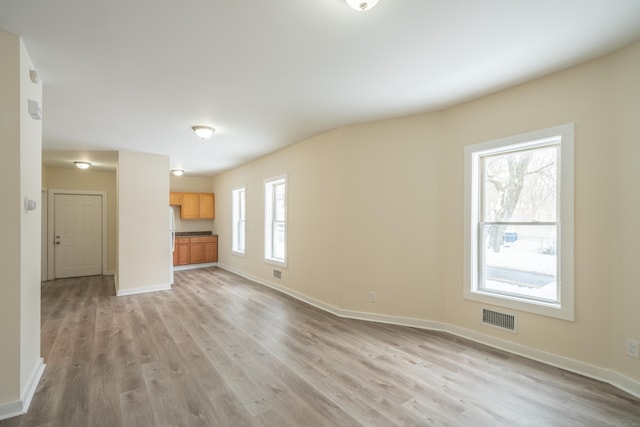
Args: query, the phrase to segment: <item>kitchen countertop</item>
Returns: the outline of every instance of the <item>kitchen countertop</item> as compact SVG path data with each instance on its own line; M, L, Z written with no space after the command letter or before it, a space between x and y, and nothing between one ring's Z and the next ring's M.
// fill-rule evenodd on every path
M217 236L217 234L213 234L212 231L195 231L191 232L177 232L175 233L175 237L185 237L204 236Z

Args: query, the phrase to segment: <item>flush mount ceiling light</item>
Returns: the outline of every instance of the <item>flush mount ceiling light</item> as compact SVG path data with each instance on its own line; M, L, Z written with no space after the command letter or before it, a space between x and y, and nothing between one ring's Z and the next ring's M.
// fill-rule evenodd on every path
M82 169L88 169L91 165L91 163L90 162L78 161L74 161L74 164L77 168Z
M345 0L348 5L355 10L363 12L368 10L374 7L378 2L378 0Z
M211 137L214 131L214 129L210 127L206 126L193 126L192 128L196 135L202 139L207 139Z
M173 169L172 171L171 169L171 174L173 174L175 176L182 176L184 174L184 170L180 169Z

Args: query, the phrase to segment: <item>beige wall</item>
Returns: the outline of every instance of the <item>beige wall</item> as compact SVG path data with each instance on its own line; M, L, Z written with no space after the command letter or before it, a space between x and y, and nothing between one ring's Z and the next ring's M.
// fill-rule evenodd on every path
M359 125L333 130L213 178L217 201L215 230L220 236L220 264L249 276L275 284L340 309L441 322L484 336L567 358L605 371L609 369L640 382L640 362L624 355L624 338L640 339L640 322L637 250L640 209L637 187L640 178L633 164L639 153L638 99L640 43L614 54L444 111ZM566 321L523 312L519 313L519 331L515 335L480 325L480 303L463 300L463 149L467 145L567 123L575 123L575 321ZM289 264L279 281L272 276L273 267L263 262L263 179L282 173L288 173ZM231 255L231 188L247 185L247 257ZM368 303L368 291L377 291L378 303Z
M439 114L428 117L419 116L340 129L326 133L214 178L217 202L215 231L219 234L220 263L264 280L273 281L273 266L263 262L264 226L263 212L264 200L263 180L284 173L288 174L288 268L282 269L282 279L277 283L322 302L341 308L389 315L436 319L442 318L443 290L440 279L440 218L439 199L441 191L439 150L442 136ZM231 254L231 189L246 184L247 212L247 247L246 258ZM378 303L369 303L369 291L377 292Z
M117 289L119 294L162 289L170 286L170 246L168 200L169 188L169 157L160 155L120 151L118 155L117 183L118 203L118 258Z
M620 55L616 56L613 76L614 88L613 96L615 101L612 111L613 125L613 139L616 143L612 159L612 197L610 230L612 267L611 280L604 282L612 284L612 341L613 369L635 379L640 380L640 361L627 357L624 353L626 338L632 337L640 341L640 188L640 167L638 163L640 155L640 44L636 44Z
M0 225L4 242L0 247L0 270L2 270L0 292L0 362L0 405L20 398L20 327L20 299L21 219L24 214L20 209L21 188L20 183L20 79L19 75L20 65L20 46L18 37L0 31L0 93L4 94L0 98L0 134L2 138L2 167L0 167L0 181L3 187L2 193L3 207L0 211Z
M0 253L0 343L0 418L21 409L28 389L37 379L37 372L41 368L40 347L40 267L41 185L41 121L32 119L27 112L28 99L37 100L42 106L42 84L33 84L29 79L29 71L33 66L19 37L0 31L0 104L0 136L2 143L2 166L0 170L0 181L3 188L2 194L3 208L0 213L0 224L3 243ZM37 202L36 210L25 213L23 206L25 196Z
M192 177L183 175L179 177L175 176L170 176L170 192L188 192L209 193L213 193L213 185L211 177ZM197 231L213 231L214 220L180 220L180 207L175 206L173 207L176 223L176 231L180 232Z
M111 274L116 273L116 219L117 211L116 174L115 170L111 171L85 170L50 167L45 167L43 171L43 185L46 189L57 190L94 191L102 191L106 193L107 199L107 272Z

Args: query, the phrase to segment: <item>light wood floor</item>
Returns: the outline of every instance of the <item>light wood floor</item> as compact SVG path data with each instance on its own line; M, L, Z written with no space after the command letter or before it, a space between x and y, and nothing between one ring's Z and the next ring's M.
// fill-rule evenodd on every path
M0 422L4 426L305 426L640 426L640 400L606 384L444 334L403 327L341 319L222 270L213 268L177 272L174 290L115 298L111 277L96 277L45 282L42 287L42 350L47 366L27 415Z

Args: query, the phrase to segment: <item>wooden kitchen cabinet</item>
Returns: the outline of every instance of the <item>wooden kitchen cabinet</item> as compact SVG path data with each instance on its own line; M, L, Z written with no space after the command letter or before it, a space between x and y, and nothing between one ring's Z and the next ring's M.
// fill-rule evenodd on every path
M214 219L215 213L215 197L213 193L201 193L197 196L199 196L199 218L204 219Z
M178 192L170 192L170 205L173 206L180 206L182 203L182 193Z
M190 251L192 264L198 263L217 262L217 236L204 236L200 237L191 237L191 249Z
M217 236L213 241L204 243L204 262L218 262L218 249Z
M182 197L181 204L180 219L214 219L215 215L215 197L213 193L181 193Z
M174 265L186 265L191 263L190 248L190 238L176 238L175 244L174 259Z
M199 219L199 193L182 193L182 199L180 217L182 219Z
M218 262L218 236L204 236L200 237L191 237L191 263L197 262L193 260L194 253L199 262Z
M203 263L204 261L204 247L202 243L196 243L192 242L190 246L190 252L191 262L192 264Z
M194 237L184 237L176 238L176 243L174 255L174 265L180 265L218 262L218 236L196 236Z

